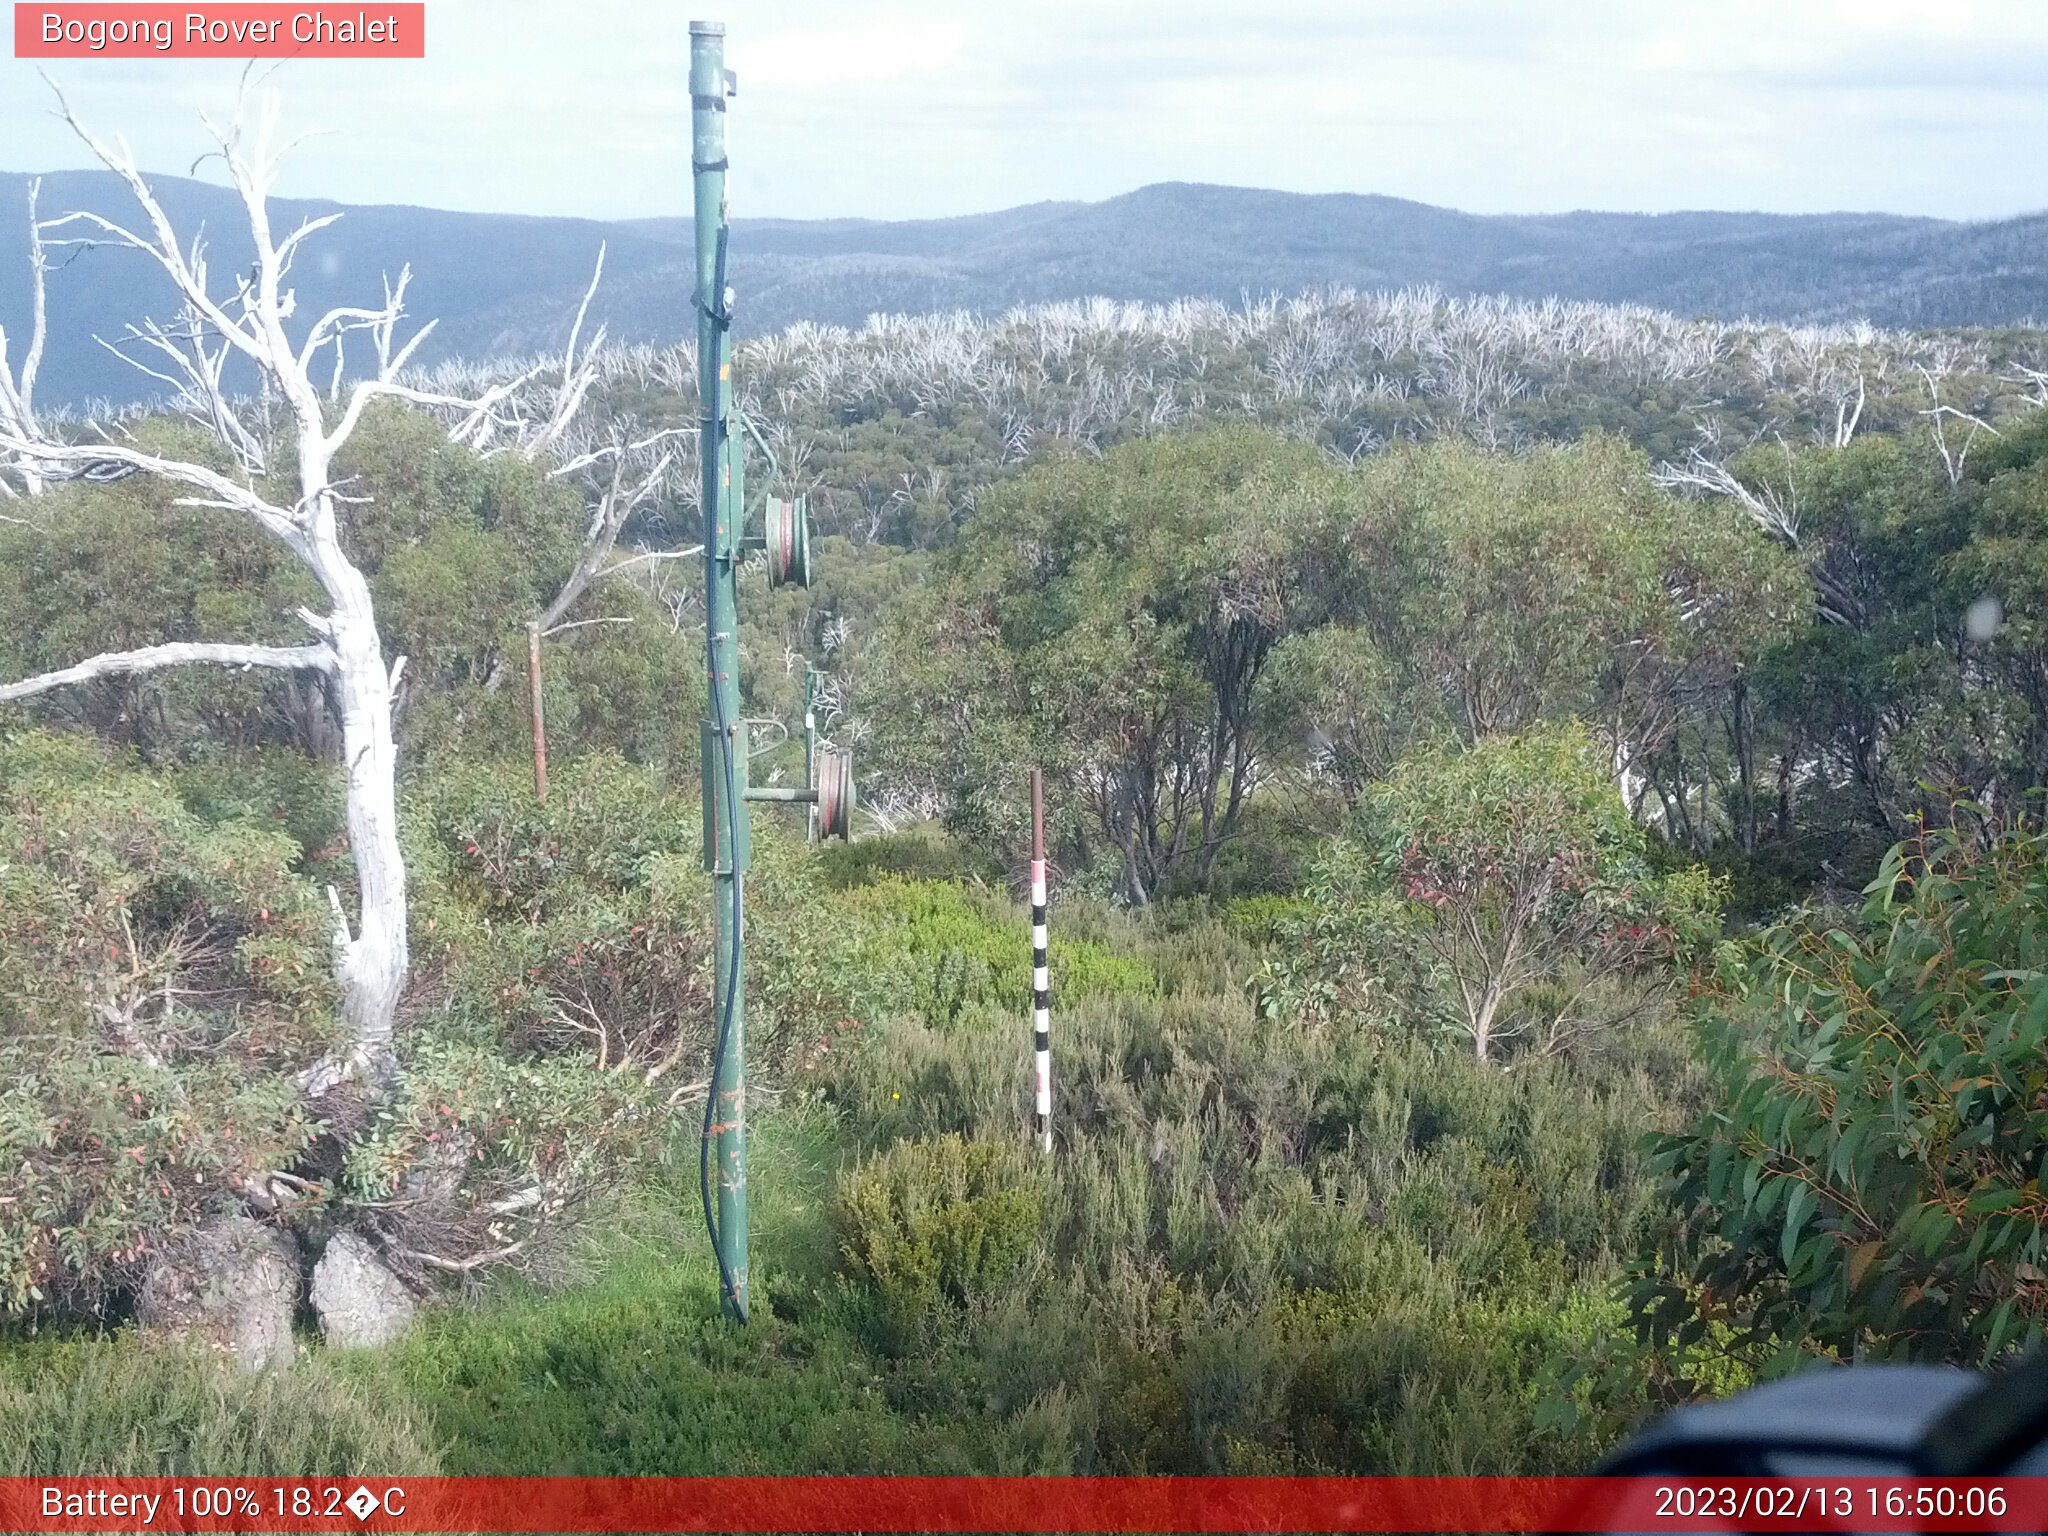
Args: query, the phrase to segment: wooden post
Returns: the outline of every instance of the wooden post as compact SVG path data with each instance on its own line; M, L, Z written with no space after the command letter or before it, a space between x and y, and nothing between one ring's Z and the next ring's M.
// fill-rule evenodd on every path
M1052 1147L1051 1118L1051 1076L1046 862L1045 855L1042 771L1033 768L1030 779L1032 838L1030 889L1033 955L1033 1038L1035 1073L1034 1128L1042 1149L1049 1153Z
M548 770L543 698L543 684L540 628L538 623L529 623L527 627L529 643L529 672L533 749L533 765L537 801L544 805L548 795Z

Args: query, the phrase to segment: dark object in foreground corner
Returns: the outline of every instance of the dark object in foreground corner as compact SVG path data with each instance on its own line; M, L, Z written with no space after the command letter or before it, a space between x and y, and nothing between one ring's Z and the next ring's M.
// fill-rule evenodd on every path
M1618 1477L1756 1478L1891 1477L1957 1478L2048 1475L2048 1351L2039 1351L2004 1372L1990 1375L1936 1366L1874 1365L1814 1371L1753 1389L1733 1398L1677 1410L1639 1435L1600 1467L1601 1474Z
M1639 1476L1933 1476L2048 1475L2048 1350L1993 1376L1934 1366L1863 1366L1811 1372L1751 1390L1728 1400L1680 1409L1644 1432L1601 1467L1603 1474Z

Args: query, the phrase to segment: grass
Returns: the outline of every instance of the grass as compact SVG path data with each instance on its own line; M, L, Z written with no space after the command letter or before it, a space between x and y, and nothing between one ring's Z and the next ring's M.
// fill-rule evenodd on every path
M244 1379L197 1355L149 1344L131 1330L15 1345L0 1353L0 1473L306 1474L607 1475L916 1469L965 1472L980 1466L973 1427L925 1421L890 1406L871 1355L835 1305L837 1238L829 1212L840 1159L832 1117L816 1106L794 1103L761 1118L753 1143L755 1320L741 1331L718 1319L717 1283L699 1225L693 1166L633 1191L592 1232L580 1262L591 1278L564 1292L503 1280L471 1305L436 1308L404 1342L383 1352L329 1353L315 1348L290 1371Z
M80 1339L33 1350L15 1350L0 1381L0 1476L316 1476L367 1472L423 1476L443 1469L431 1415L356 1378L338 1360L315 1356L286 1371L246 1377L185 1349L146 1342L130 1332L113 1337Z

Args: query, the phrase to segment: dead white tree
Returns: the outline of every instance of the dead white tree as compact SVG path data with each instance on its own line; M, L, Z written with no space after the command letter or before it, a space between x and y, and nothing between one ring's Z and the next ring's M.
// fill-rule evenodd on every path
M1859 366L1855 375L1853 404L1846 383L1838 380L1830 393L1836 407L1836 414L1833 443L1836 448L1846 447L1853 439L1866 403L1866 387L1863 372Z
M1859 628L1868 617L1853 577L1853 558L1840 551L1802 545L1796 468L1789 445L1780 437L1777 442L1785 460L1783 490L1759 478L1755 487L1744 481L1704 448L1695 444L1681 464L1661 463L1652 471L1653 482L1666 491L1735 501L1762 532L1805 554L1814 590L1815 614L1825 623ZM1717 445L1714 432L1705 433L1708 449Z
M1652 472L1653 481L1664 490L1734 500L1762 531L1795 549L1799 547L1800 537L1796 484L1791 475L1788 451L1786 486L1783 492L1763 481L1753 488L1699 445L1691 448L1682 463L1661 462Z
M373 401L390 397L455 412L453 437L480 437L522 380L508 381L471 400L435 394L398 381L431 325L394 346L406 282L389 285L381 308L339 307L313 320L295 346L285 327L296 306L289 273L307 239L341 215L305 221L280 239L270 226L269 192L282 150L276 146L277 98L265 92L249 137L247 77L233 117L224 128L204 119L247 216L256 259L224 295L211 279L202 237L183 244L124 141L105 142L83 126L59 91L57 110L95 157L124 181L143 217L135 230L93 213L73 213L43 227L82 229L78 241L140 251L169 276L184 309L178 328L135 333L171 370L184 402L211 423L238 463L234 475L111 440L68 442L19 414L0 422L0 450L18 475L91 479L141 471L189 489L178 505L220 508L243 515L292 554L320 584L327 611L299 610L313 641L296 647L182 643L111 653L0 688L0 699L24 698L91 679L199 663L303 670L324 677L341 720L348 838L360 888L353 928L335 892L335 964L352 1041L345 1057L320 1063L306 1074L304 1087L316 1095L347 1077L387 1084L395 1070L392 1021L409 970L406 870L398 838L393 693L405 659L386 660L368 581L343 548L337 513L344 501L332 465ZM227 400L220 383L228 357L256 371L269 395L282 402L295 446L296 497L286 504L261 486L255 468L263 447ZM377 344L376 373L351 386L331 421L312 376L324 347L366 330Z
M43 352L47 325L45 248L38 213L40 179L30 181L27 192L31 314L30 332L18 373L10 362L8 340L4 327L0 327L0 429L27 438L38 434L33 402L34 387ZM0 474L0 500L37 495L43 488L43 478L33 464L19 464L13 468L20 487L10 484L7 474Z
M561 376L548 407L547 415L523 434L522 450L529 459L536 459L556 448L570 429L604 365L603 352L607 329L601 324L579 353L579 342L588 311L600 287L607 246L601 243L591 278L572 321L561 365ZM580 468L596 460L594 455L573 463L570 468Z
M556 595L527 627L529 696L536 798L544 804L549 790L542 641L564 631L593 624L629 621L605 618L571 620L567 617L594 582L641 565L703 553L701 544L688 550L646 551L615 562L612 558L620 532L637 512L653 503L676 461L668 440L691 435L694 429L668 429L631 444L615 436L607 445L572 458L554 472L559 476L604 469L588 508L589 518L578 560ZM567 419L559 415L560 400L546 430L550 441L558 439ZM569 368L565 369L564 397L572 386L574 351L573 332ZM587 378L575 387L578 402L590 386Z
M1936 372L1921 364L1914 365L1930 393L1931 409L1917 413L1929 419L1935 447L1943 463L1950 487L1958 485L1967 465L1967 458L1980 431L1997 438L2001 433L1976 416L1944 403L1940 395L1940 379L1948 374L1947 368L1938 363ZM1959 444L1951 444L1947 425L1951 419L1967 423L1970 429Z

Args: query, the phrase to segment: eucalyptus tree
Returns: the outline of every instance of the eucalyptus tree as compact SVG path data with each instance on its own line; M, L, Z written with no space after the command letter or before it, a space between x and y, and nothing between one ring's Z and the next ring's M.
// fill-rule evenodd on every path
M1799 563L1809 621L1782 635L1755 671L1761 730L1775 738L1778 836L1790 839L1801 803L1809 805L1837 856L1859 842L1858 861L1908 833L1916 819L1945 822L1956 799L2021 811L2023 795L2048 778L2038 722L2044 703L2033 624L2043 417L2012 416L1994 433L1946 414L1924 413L1905 433L1865 433L1815 447L1763 442L1721 461L1698 450L1684 463L1659 470L1664 483L1741 510Z
M998 842L1014 819L1022 763L1042 761L1087 811L1073 836L1099 839L1115 852L1123 897L1141 904L1182 879L1205 887L1279 741L1261 707L1274 648L1294 627L1311 622L1327 599L1320 556L1344 507L1345 473L1313 447L1242 429L1129 443L1098 459L1077 457L1049 464L986 496L910 612L897 623L874 717L882 751L948 789L971 832Z
M1614 439L1595 437L1571 446L1504 456L1452 441L1396 449L1366 464L1347 591L1353 618L1408 677L1408 697L1438 701L1450 727L1469 744L1567 717L1594 723L1632 807L1640 813L1654 794L1668 831L1688 826L1685 802L1702 783L1703 766L1674 756L1688 729L1713 719L1744 684L1744 669L1799 618L1804 588L1798 564L1729 510L1681 504L1656 489L1641 456Z
M1348 826L1324 846L1309 877L1310 902L1291 924L1266 976L1271 1002L1293 1007L1312 1025L1339 1017L1448 1030L1482 1062L1499 1061L1507 1048L1554 1056L1589 1037L1645 1019L1669 1004L1689 965L1718 937L1718 889L1702 869L1659 872L1648 859L1648 839L1616 791L1600 745L1574 721L1492 736L1467 749L1422 748L1405 755L1364 797Z

